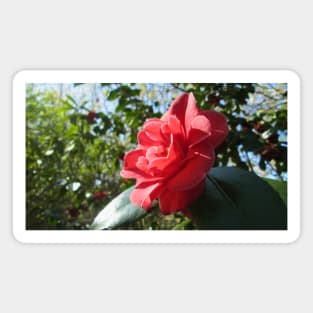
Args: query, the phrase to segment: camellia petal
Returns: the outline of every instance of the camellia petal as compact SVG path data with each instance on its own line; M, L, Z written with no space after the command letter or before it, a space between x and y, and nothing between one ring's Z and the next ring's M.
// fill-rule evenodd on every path
M205 116L209 120L211 125L209 138L211 143L214 147L216 147L222 143L227 135L228 135L229 130L228 129L226 117L222 114L218 112L212 110L208 110L206 111L202 111L201 114Z
M190 92L188 99L188 101L185 114L185 127L186 133L190 133L189 132L191 125L191 123L195 117L199 114L199 110L197 106L196 105L196 101L193 94L191 93Z
M211 124L209 120L204 116L202 115L197 115L191 122L191 126L188 135L188 146L189 148L199 143L203 140L207 138L211 135Z
M208 170L213 166L215 158L213 146L209 142L208 140L205 140L189 149L187 159L184 166L177 172L175 176L169 179L166 185L168 190L175 191L179 191L188 189L192 188L198 184L205 176Z
M171 137L171 143L168 149L168 152L166 156L162 157L155 158L150 161L148 167L150 169L155 168L158 170L162 171L164 170L171 164L176 160L179 159L179 155L180 151L175 148L174 140L174 136L172 134Z
M167 122L169 118L169 116L173 115L177 117L180 121L182 125L184 125L185 119L185 113L188 101L188 99L189 95L187 93L183 93L174 100L171 105L168 111L162 116L161 120Z
M167 123L163 123L161 126L161 130L162 134L164 137L166 142L169 142L170 140L170 136L171 132L168 124Z
M145 155L145 151L141 149L135 149L137 150L133 150L127 153L124 158L124 169L127 170L132 170L136 168L136 166L135 165L140 157Z
M165 139L161 131L161 127L163 123L160 119L151 119L147 121L146 121L144 125L144 129L143 130L148 137L153 141L157 143L161 143L166 144Z
M187 209L188 205L198 198L202 193L204 189L205 185L205 181L203 178L197 185L190 189L182 191L176 191L164 190L161 194L159 198L159 203L161 212L165 215L180 211L184 212Z
M163 115L162 120L167 121L168 121L170 115L175 116L180 120L180 121L183 126L187 134L189 132L191 120L199 114L199 109L197 108L195 99L192 93L188 94L187 93L183 93L183 94L176 98L173 102L169 110L166 114Z
M144 130L138 132L137 137L138 144L140 148L145 149L145 147L149 147L155 145L156 143L149 137L147 135Z
M138 161L141 157L145 156L145 151L140 149L136 149L129 152L125 155L124 160L124 166L121 172L121 176L125 178L135 178L135 179L143 177L149 177L150 175L146 172L141 169L139 169L136 165Z
M185 155L186 140L184 130L181 124L178 119L174 116L170 116L168 122L169 127L173 138L171 138L171 142L173 146L173 149L175 149L177 156L182 159Z
M188 96L188 94L183 94L179 96L172 102L172 103L169 109L165 112L161 118L162 121L168 122L168 119L170 115L173 115L172 110L173 112L173 107L178 106L184 106L184 103L186 103Z
M159 195L161 191L161 185L159 182L151 184L151 183L144 182L142 183L136 186L136 187L133 191L130 196L131 201L135 204L147 210L151 205L154 199L156 199Z

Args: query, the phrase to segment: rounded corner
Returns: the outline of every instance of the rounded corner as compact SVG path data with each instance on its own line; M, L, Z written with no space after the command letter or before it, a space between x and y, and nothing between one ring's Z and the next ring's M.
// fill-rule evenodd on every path
M291 80L298 83L299 85L301 82L301 78L300 74L295 70L293 69L290 69L286 70L286 71L288 75L288 79L289 77L290 79Z
M13 74L13 83L19 80L25 76L25 74L29 71L25 70L19 70Z
M15 241L19 243L19 244L23 244L27 243L24 239L22 234L20 234L22 233L13 228L12 234Z
M289 239L287 243L290 244L294 244L298 242L301 236L301 232L300 228L296 230L292 235L291 237L290 235L290 241Z

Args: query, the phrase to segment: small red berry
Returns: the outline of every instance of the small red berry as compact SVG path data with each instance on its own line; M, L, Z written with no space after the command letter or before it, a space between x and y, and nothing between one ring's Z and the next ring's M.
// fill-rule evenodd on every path
M97 115L98 114L94 111L90 111L87 115L86 118L89 123L92 123L95 119Z
M245 121L244 120L241 124L242 130L243 133L247 133L251 128L251 126L249 122Z
M96 198L97 200L105 197L109 195L110 194L106 191L98 191L100 192L95 192L93 196L95 200Z
M123 161L124 159L124 155L126 154L122 153L118 156L118 159Z
M254 126L254 130L258 132L259 133L263 133L264 131L265 130L263 125L259 122L257 122Z
M220 97L214 94L210 94L212 95L209 95L208 102L208 104L214 107L219 106L220 102Z
M77 208L73 207L69 207L68 209L67 207L67 211L71 219L72 218L77 218L79 214L79 210Z
M267 137L267 142L275 144L276 143L278 143L278 135L276 134L271 135L268 139Z
M269 161L273 159L275 160L280 158L282 154L280 150L276 147L271 145L266 145L262 152L261 153L262 157L266 160Z

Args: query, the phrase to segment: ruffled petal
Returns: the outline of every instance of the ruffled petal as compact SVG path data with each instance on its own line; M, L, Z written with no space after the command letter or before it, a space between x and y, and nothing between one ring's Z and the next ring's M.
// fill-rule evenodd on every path
M165 139L161 130L162 124L164 124L164 122L159 119L155 118L153 119L147 120L144 124L144 125L143 129L146 134L151 140L160 144L166 144Z
M185 133L188 133L190 128L190 124L192 119L199 114L199 110L196 105L196 101L192 93L183 93L183 94L176 98L171 105L170 109L167 112L167 113L162 116L161 120L166 121L168 121L170 116L173 115L177 117L184 128L185 129Z
M148 137L144 130L142 130L138 132L137 137L138 145L139 147L144 149L148 147L152 146L156 144L150 137Z
M175 148L174 137L172 133L171 136L171 143L168 149L168 152L166 156L162 157L158 157L151 160L149 162L148 168L151 169L156 169L160 171L164 171L169 165L174 164L175 160L179 160L179 154L180 152Z
M222 143L227 135L229 130L228 129L226 117L222 114L213 110L206 110L208 111L203 111L199 114L206 116L209 121L211 125L210 129L211 133L208 138L213 146L216 147Z
M176 116L171 115L166 123L162 127L162 132L170 132L170 141L169 146L153 146L147 149L146 156L147 160L149 161L148 168L157 175L166 176L170 175L175 169L180 166L181 162L186 156L187 146L185 140L184 130L180 122Z
M127 153L126 154L124 158L124 165L123 169L120 173L122 177L127 178L133 178L135 179L144 177L148 177L150 176L147 172L142 170L137 167L137 164L140 159L145 156L145 151L141 149L135 149L137 150L132 150Z
M170 116L168 122L169 127L172 135L173 137L173 148L175 151L177 156L181 159L185 157L185 154L187 149L187 145L185 137L185 133L183 127L180 122L178 118L174 116Z
M149 209L154 199L156 199L160 194L162 188L160 183L156 183L152 184L150 183L144 182L136 186L130 196L130 199L132 203L141 207L147 210Z
M178 191L174 192L172 191L166 190L162 192L159 198L159 203L161 212L165 215L174 213L181 210L184 214L189 212L185 209L187 209L189 205L199 197L202 193L204 189L205 185L205 181L203 178L197 185L190 189L182 191Z
M188 100L185 115L185 127L186 133L188 133L190 129L191 126L191 122L200 112L197 106L196 105L196 101L194 96L191 92L188 96Z
M161 126L161 130L162 134L164 137L166 142L169 142L170 140L170 136L171 132L168 124L167 123L163 123Z
M169 116L171 115L175 115L180 121L183 126L185 122L185 113L189 97L187 93L183 93L174 100L171 105L169 109L161 118L162 121L168 122Z
M211 135L211 125L210 121L206 117L202 115L198 115L191 121L190 128L188 135L188 140L187 138L189 148L196 145L202 141L203 140L207 138Z
M146 154L146 158L147 160L151 160L157 157L164 156L165 156L167 152L165 147L161 145L159 146L152 146L147 149Z
M171 179L169 179L166 185L166 188L171 191L180 191L189 189L195 187L199 182L203 180L208 170L213 166L215 158L214 149L210 143L207 139L202 141L198 144L189 149L185 164Z

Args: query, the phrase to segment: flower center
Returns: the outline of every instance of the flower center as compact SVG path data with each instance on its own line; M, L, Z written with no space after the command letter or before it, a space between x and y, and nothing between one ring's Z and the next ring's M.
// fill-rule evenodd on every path
M153 146L147 149L146 154L146 159L149 161L151 161L156 158L163 157L167 155L167 151L168 149L162 145L158 145L160 146Z

